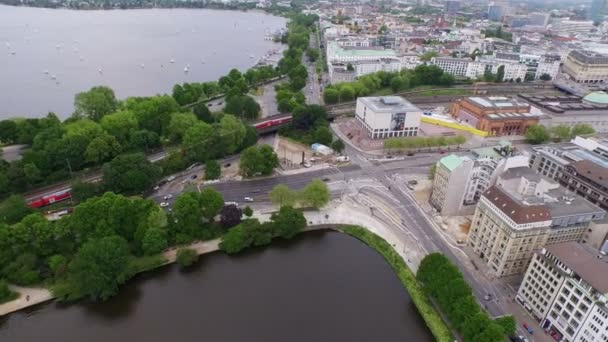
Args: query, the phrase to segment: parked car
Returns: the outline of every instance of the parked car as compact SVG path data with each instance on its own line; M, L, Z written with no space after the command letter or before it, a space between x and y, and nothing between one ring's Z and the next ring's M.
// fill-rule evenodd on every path
M324 182L327 182L331 180L329 179L331 178L325 177L321 180Z
M153 190L155 191L159 190L159 185L155 185L157 186L154 186Z
M409 152L405 155L409 156L413 156L416 154L413 152Z
M254 199L251 197L245 197L244 200L246 202L254 202Z
M168 200L172 198L173 196L170 194L168 194L163 197L164 200Z
M526 329L529 334L533 334L533 329L530 327L525 323L523 323L523 327Z
M160 207L168 207L169 205L169 203L167 202L161 202L160 205Z
M199 166L201 164L199 163L195 163L191 165L186 169L189 170L190 170L194 168L195 167Z
M170 182L176 179L176 177L175 176L171 176L167 178L167 181Z
M224 166L226 168L230 167L231 165L231 163L225 163Z
M196 179L199 177L195 174L191 176L191 179Z

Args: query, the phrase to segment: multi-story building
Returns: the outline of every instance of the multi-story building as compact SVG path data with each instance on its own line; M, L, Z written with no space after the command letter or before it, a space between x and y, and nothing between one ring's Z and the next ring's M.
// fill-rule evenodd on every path
M499 3L490 3L488 7L488 19L495 21L501 21L507 10L505 4Z
M552 30L559 35L568 36L578 34L588 34L593 28L593 21L579 21L567 20L563 19L561 20L557 20L552 24L553 26Z
M561 243L548 245L535 253L517 293L516 299L539 321L542 328L556 341L573 342L601 342L608 341L608 264L602 255L582 244L574 242Z
M437 162L430 200L431 205L442 215L459 215L471 213L482 194L495 183L497 174L514 167L527 166L528 158L524 156L512 156L513 149L509 143L502 142L498 146L480 148L472 150L470 154L465 156L451 155L444 157Z
M530 105L526 103L504 97L467 97L453 102L450 108L450 114L459 121L486 132L493 136L512 135L520 135L525 134L529 126L539 123L539 115L530 112Z
M389 59L363 60L346 63L342 62L337 62L331 63L328 72L331 84L334 84L342 82L350 82L361 76L381 71L394 72L401 70L402 66L401 60L396 58Z
M468 77L468 73L469 65L475 62L468 58L462 58L440 57L432 57L430 63L431 64L437 66L447 73L451 74L455 76Z
M329 63L340 62L345 63L371 60L388 59L392 59L396 58L396 54L394 50L375 47L365 48L354 48L342 47L334 42L330 42L327 47L327 62Z
M530 21L529 24L530 25L546 27L549 23L550 15L549 13L540 13L536 12L538 13L533 13L529 14Z
M355 114L355 117L362 127L372 139L411 136L417 136L420 123L420 118L422 111L417 107L401 97L395 96L386 96L382 97L358 97Z
M587 124L591 126L599 133L608 133L608 94L601 92L593 92L583 98L573 95L548 95L520 94L519 97L529 103L532 107L531 112L542 114L540 123L547 127L551 127L559 125L574 126L580 124Z
M458 13L460 9L460 5L461 1L459 0L447 0L445 4L445 12L449 14L454 14Z
M591 19L594 23L600 23L603 21L604 17L607 13L608 7L608 0L592 0L591 6L589 12L589 17L587 18Z
M547 145L532 147L524 152L529 155L530 167L540 173L558 181L565 187L604 209L608 210L608 141L599 139L576 137L571 143Z
M597 52L587 51L572 50L568 55L564 64L563 70L567 74L575 81L578 83L604 83L608 81L608 56Z
M503 81L515 80L517 79L524 80L527 71L527 67L518 61L508 60L500 60L492 58L485 58L474 61L468 58L434 57L430 60L430 64L435 65L442 69L443 71L458 77L478 78L488 72L496 74L501 65L504 69Z
M556 182L541 176L527 167L511 168L498 177L497 183L483 194L474 215L468 238L468 243L476 254L490 267L496 276L504 276L521 273L526 269L533 253L548 244L571 241L582 241L591 222L605 218L605 211L574 194L569 193Z

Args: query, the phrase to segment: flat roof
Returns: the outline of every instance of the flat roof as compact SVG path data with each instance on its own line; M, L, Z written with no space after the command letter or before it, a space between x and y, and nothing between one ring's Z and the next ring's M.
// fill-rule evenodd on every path
M377 113L383 113L406 112L422 112L419 108L408 101L404 98L399 96L383 96L379 97L359 97L358 100L362 102L366 106L372 110Z
M480 107L487 108L501 109L508 108L529 108L530 106L529 104L524 102L520 102L515 99L509 98L507 97L496 96L492 97L469 97L465 98L470 102Z
M546 245L544 248L572 270L595 289L603 294L608 293L608 263L606 259L602 258L598 258L598 253L585 245L573 241Z
M379 57L396 57L395 51L390 49L366 49L362 48L350 49L346 49L342 47L335 43L331 43L334 45L333 48L337 56L343 56L366 57L370 56Z
M452 171L462 164L462 158L456 155L452 154L445 157L441 158L439 162L450 171Z

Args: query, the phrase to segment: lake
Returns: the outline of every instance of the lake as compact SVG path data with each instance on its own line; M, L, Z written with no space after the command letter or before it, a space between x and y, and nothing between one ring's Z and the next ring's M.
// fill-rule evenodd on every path
M177 83L216 80L233 68L244 70L252 66L268 52L283 49L281 45L265 39L266 34L275 32L286 27L286 19L254 11L247 12L197 9L150 9L95 11L82 11L0 6L0 116L0 120L16 116L39 117L50 111L56 112L62 119L72 114L74 94L98 85L107 85L114 89L117 97L146 96L171 92L173 85Z
M256 249L232 258L220 252L202 257L196 265L185 271L174 265L141 276L127 284L116 297L104 303L46 304L12 315L0 322L0 341L23 342L53 341L70 342L142 341L151 342L184 341L223 341L309 342L360 341L433 341L432 337L403 287L390 267L379 254L354 238L335 232L309 232L291 241L278 242L265 249Z

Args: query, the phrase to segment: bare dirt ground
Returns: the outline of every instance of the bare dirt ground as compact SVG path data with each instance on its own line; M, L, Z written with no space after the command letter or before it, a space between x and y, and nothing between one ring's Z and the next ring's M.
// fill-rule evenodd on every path
M300 168L304 157L304 161L309 161L312 156L312 151L308 146L282 137L278 137L278 143L275 147L275 151L277 154L282 166L285 170Z

